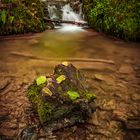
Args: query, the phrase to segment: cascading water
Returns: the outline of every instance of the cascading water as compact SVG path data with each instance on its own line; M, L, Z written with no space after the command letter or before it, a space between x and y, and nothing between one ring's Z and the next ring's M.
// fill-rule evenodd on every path
M67 5L63 6L62 11L62 20L65 21L70 21L77 22L82 21L82 19L80 15L80 14L75 13L73 9L71 8L70 4L65 4ZM75 32L79 31L77 32L82 31L86 31L82 29L83 28L76 25L68 24L63 24L61 29L59 29L59 31L64 32Z
M48 10L50 19L54 20L53 19L60 21L59 20L65 21L76 22L74 23L78 22L82 22L82 16L81 16L82 14L79 8L80 13L78 14L75 12L74 11L71 7L70 4L66 4L60 9L58 9L57 6L53 5L48 5ZM81 31L85 31L82 29L83 28L73 24L62 24L61 28L59 27L57 28L60 28L59 31L70 32ZM61 14L61 16L57 16L59 15Z
M62 20L67 21L76 21L74 22L78 21L81 21L82 19L79 14L75 13L71 7L70 8L70 4L66 4L68 5L63 6L62 11L63 12L62 15Z
M58 12L58 11L55 5L50 6L52 5L48 5L48 10L50 19L59 19L57 12Z

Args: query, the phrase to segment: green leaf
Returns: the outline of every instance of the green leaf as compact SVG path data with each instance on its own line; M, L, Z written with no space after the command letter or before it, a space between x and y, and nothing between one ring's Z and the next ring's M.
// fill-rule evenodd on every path
M80 97L80 96L77 92L73 91L68 91L67 94L68 94L70 99L73 101Z
M3 10L1 14L1 19L3 23L4 26L6 22L6 19L7 15L5 10Z
M46 76L41 76L36 79L36 84L39 85L44 84L47 80Z
M59 75L61 76L57 77L56 82L57 80L58 85L59 84L66 79L65 75Z
M9 18L10 22L10 24L12 24L14 19L14 16L10 16Z
M45 86L42 90L43 92L50 96L54 95L53 94L51 90L50 92L50 89L46 87Z

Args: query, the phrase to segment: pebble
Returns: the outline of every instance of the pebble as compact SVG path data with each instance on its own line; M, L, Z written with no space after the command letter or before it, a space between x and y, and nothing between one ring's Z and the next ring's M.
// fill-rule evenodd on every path
M132 66L128 65L122 65L119 70L119 73L124 74L130 74L134 73L134 70Z

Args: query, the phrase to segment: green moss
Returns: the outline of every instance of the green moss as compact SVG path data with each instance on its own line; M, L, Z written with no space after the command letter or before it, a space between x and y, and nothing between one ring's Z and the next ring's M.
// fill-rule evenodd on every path
M41 123L42 124L51 120L52 118L52 113L54 109L54 106L52 104L45 102L45 104L42 100L39 100L38 104L37 102L37 110L39 118L39 119Z
M97 96L93 93L86 93L85 95L89 102L90 101L91 101L95 99L96 97Z
M35 84L33 84L33 85L29 87L27 94L27 96L32 103L35 103L39 101L37 101L38 99L39 93L42 87L43 86L38 86Z
M50 115L52 112L54 108L54 107L51 103L47 102L45 102L43 101L41 96L40 93L41 89L45 86L44 85L40 85L38 86L35 84L34 84L30 87L29 88L27 94L27 96L31 102L35 105L34 107L38 114L40 122L43 124L45 122L50 120L51 119L51 115Z

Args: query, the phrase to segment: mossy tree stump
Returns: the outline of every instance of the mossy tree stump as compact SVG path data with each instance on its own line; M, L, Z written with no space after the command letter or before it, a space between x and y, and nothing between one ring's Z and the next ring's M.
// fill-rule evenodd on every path
M81 74L79 70L75 68L72 64L63 63L56 66L54 70L54 74L49 76L41 76L36 79L36 80L29 88L27 95L29 99L32 103L34 105L35 109L38 114L40 121L42 125L47 126L46 128L49 129L54 130L78 123L83 123L88 120L88 119L95 110L95 102L94 104L95 94L87 90L84 76Z

